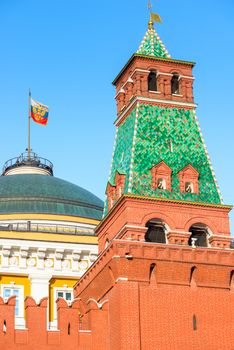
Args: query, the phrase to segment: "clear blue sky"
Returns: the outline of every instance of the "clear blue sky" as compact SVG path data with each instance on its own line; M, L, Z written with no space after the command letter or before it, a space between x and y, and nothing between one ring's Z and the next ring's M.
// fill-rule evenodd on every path
M116 110L114 98L115 92L111 82L138 46L143 37L147 27L147 0L88 1L74 0L0 0L0 91L1 111L0 165L11 158L19 155L27 146L27 101L28 87L32 88L32 97L50 106L49 125L45 127L36 124L32 124L32 147L40 156L48 158L54 163L56 176L77 184L91 191L103 199L110 163L114 139L114 129L113 122L116 116ZM197 113L225 203L230 204L234 203L234 163L233 159L234 141L234 109L232 105L234 98L234 71L233 66L234 42L234 4L233 0L218 1L210 0L198 0L191 2L184 0L152 0L154 11L160 13L164 23L155 27L173 58L197 61L194 71L195 79L195 99L198 104ZM232 226L234 229L234 214L232 214Z

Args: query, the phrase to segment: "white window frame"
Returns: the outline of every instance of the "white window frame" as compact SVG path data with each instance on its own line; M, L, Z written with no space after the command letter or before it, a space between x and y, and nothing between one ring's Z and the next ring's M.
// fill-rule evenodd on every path
M57 307L56 300L58 299L57 294L58 292L62 292L65 293L70 292L71 294L71 299L72 300L68 301L64 298L67 302L69 306L72 302L74 298L73 295L73 288L65 287L55 287L53 288L54 294L53 292L54 298L54 320L57 320Z
M9 284L1 284L1 290L0 288L1 294L1 295L6 303L9 298L10 297L4 297L4 289L11 289L11 291L15 290L19 290L18 305L18 315L15 315L16 322L16 326L18 323L19 325L21 324L20 320L24 320L24 286L11 283ZM9 295L12 296L13 294Z

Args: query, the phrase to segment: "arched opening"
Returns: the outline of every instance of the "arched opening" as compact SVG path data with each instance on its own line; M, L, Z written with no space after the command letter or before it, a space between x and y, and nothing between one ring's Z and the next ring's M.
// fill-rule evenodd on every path
M185 192L188 193L194 193L194 187L192 182L185 182Z
M3 325L3 332L5 335L7 331L7 327L6 320L4 320Z
M110 244L108 237L105 242L105 249L109 246L109 242Z
M195 313L193 316L193 329L194 331L197 330L197 319Z
M208 231L207 227L203 224L195 224L190 227L189 232L191 232L191 234L188 241L188 244L193 247L207 247L208 245Z
M157 91L157 73L156 71L152 71L149 73L148 80L148 90L151 91Z
M230 290L234 290L234 270L232 270L230 274L230 278L229 285Z
M161 243L166 243L166 233L165 226L161 220L159 219L151 219L146 225L147 228L148 226L148 229L145 235L145 240L146 242Z
M171 81L171 94L179 94L179 75L177 73L173 73L173 75Z
M195 274L196 268L197 270L196 266L193 266L190 271L190 278L189 283L191 287L196 287L197 283L196 284Z
M69 322L68 325L68 335L70 335L71 327Z
M157 183L157 188L160 189L166 189L166 183L165 179L161 178L158 178Z
M150 266L149 277L149 281L151 285L156 285L156 264L154 263L153 262Z

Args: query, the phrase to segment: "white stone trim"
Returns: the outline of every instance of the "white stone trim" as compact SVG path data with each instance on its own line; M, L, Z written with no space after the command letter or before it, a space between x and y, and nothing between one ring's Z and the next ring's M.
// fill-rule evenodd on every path
M191 79L189 80L195 80L195 77L191 76L180 75L179 77L179 81L181 78Z
M159 70L158 75L158 76L161 75L169 76L172 77L174 75L171 73L160 72Z
M170 104L181 106L197 108L197 104L184 102L169 100L149 98L146 97L136 96L128 106L123 113L121 113L119 117L116 119L115 124L116 125L120 122L130 109L136 101L157 102L157 103Z
M126 277L119 277L114 281L117 283L120 281L128 281L128 278Z
M119 239L118 238L121 234L123 231L124 230L127 228L134 229L143 229L141 230L145 229L145 226L129 225L128 226L127 224L123 226L117 233L115 237L115 239Z
M161 94L161 92L159 91L154 91L150 90L147 92L155 94Z
M0 268L0 273L26 274L27 275L35 273L47 275L48 273L60 277L81 277L84 273L96 259L98 255L98 249L97 245L64 243L52 242L30 241L24 241L22 247L22 241L20 240L0 239L0 255L1 259Z

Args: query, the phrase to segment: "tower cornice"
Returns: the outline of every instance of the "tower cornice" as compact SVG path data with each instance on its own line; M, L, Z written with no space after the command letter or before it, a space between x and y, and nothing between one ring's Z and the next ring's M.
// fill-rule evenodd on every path
M98 225L95 230L96 234L97 234L100 230L109 220L113 215L116 210L122 206L125 202L130 200L159 203L173 204L178 205L184 207L194 207L211 209L217 209L227 211L231 211L233 207L232 205L216 204L211 203L190 201L182 200L177 200L164 198L145 196L138 195L132 194L123 194L119 199L113 206L107 214L103 219Z
M142 54L136 53L134 53L125 65L120 72L113 81L112 84L115 86L119 78L128 66L133 62L135 58L142 58L151 61L165 62L177 64L181 65L185 65L189 66L194 67L196 63L194 62L181 60L169 58L164 58L151 56L147 56Z

